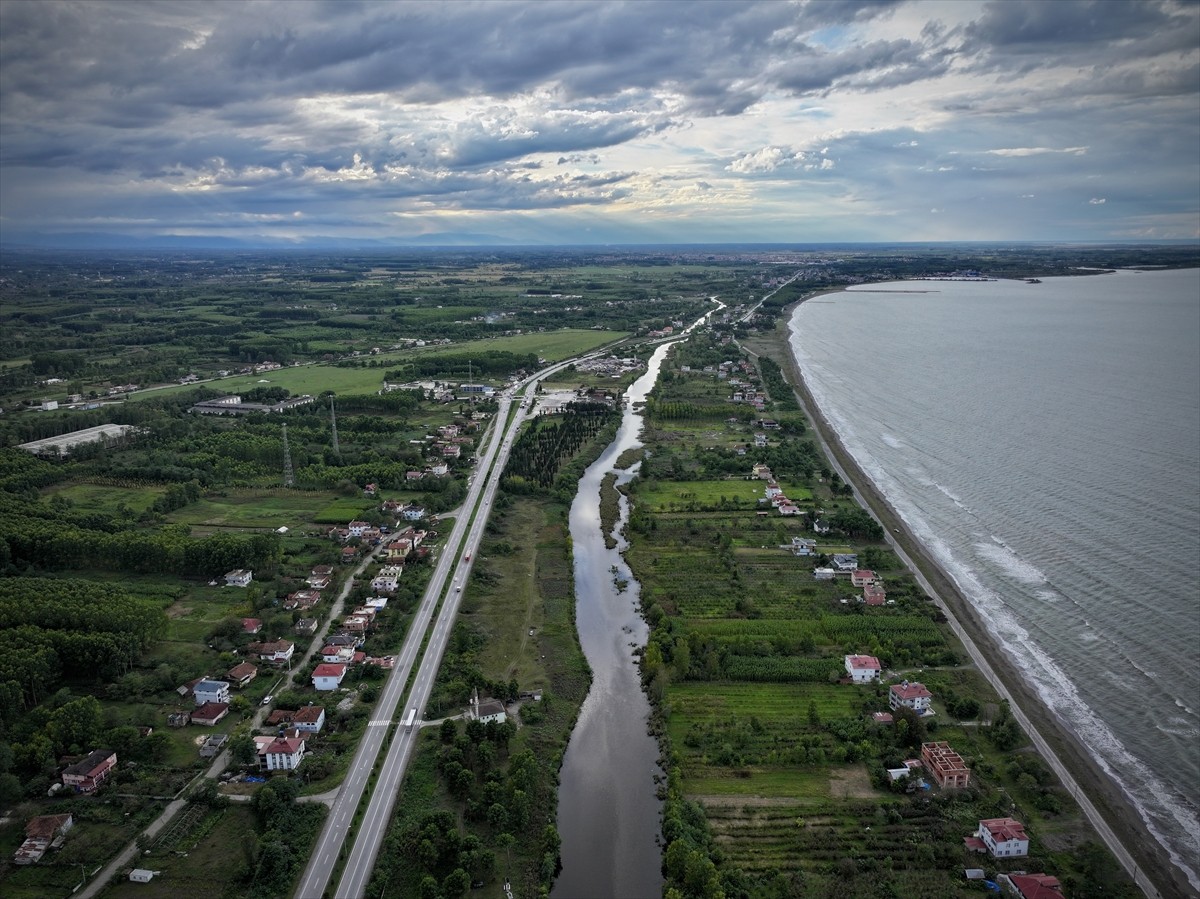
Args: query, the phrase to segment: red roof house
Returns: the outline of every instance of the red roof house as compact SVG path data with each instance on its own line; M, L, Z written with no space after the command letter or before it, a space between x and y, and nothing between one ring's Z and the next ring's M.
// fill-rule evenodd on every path
M1001 875L997 880L1007 879L1017 894L1022 899L1064 899L1064 895L1061 890L1061 883L1057 878L1046 874L1015 874Z
M207 702L194 710L191 714L192 723L208 726L214 726L228 714L230 704L221 702Z
M315 668L312 677L313 685L315 689L324 691L338 689L344 677L348 666L343 664L333 663L322 663Z

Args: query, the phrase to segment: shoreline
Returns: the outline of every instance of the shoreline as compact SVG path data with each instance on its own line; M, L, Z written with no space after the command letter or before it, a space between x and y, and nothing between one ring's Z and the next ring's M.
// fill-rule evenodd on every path
M818 291L784 307L774 329L759 338L777 350L776 357L825 454L844 482L850 485L858 502L875 516L884 527L887 542L916 577L919 584L946 615L949 625L981 672L1001 697L1008 700L1017 721L1128 875L1148 897L1196 896L1182 871L1172 863L1167 849L1154 839L1140 815L1118 783L1106 773L1070 729L1054 715L1008 657L996 645L986 626L972 610L969 600L911 531L847 450L815 402L791 349L789 323L796 306L816 297L843 292L842 288Z

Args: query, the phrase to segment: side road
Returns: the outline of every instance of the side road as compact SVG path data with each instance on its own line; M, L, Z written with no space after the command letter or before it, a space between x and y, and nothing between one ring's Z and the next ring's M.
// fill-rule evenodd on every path
M185 797L201 778L218 779L229 765L230 758L227 750L219 754L208 769L189 782L163 810L161 814L152 822L127 846L88 884L77 893L78 899L90 899L98 894L116 873L131 864L140 851L139 841L152 840L187 804ZM322 640L332 622L340 616L346 598L353 587L354 582L374 559L376 554L385 547L386 542L367 554L346 580L322 630L313 640L308 650L296 665L280 677L272 692L278 692L289 687L293 681L295 672L305 669L312 656L323 644ZM255 729L261 726L270 709L260 706L253 715L252 725Z

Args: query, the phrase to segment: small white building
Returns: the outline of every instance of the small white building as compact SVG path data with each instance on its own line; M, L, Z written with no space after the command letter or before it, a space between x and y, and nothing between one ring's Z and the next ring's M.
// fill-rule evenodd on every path
M854 683L863 684L875 682L879 680L881 669L881 663L876 657L865 655L846 655L844 659L845 669Z
M224 575L226 586L241 587L247 587L251 583L253 575L251 570L238 569L229 572Z
M334 663L322 663L315 668L312 677L312 682L315 689L321 691L328 691L338 689L345 675L347 668L346 664Z
M136 868L130 871L129 880L133 882L146 883L150 882L158 872L145 869Z

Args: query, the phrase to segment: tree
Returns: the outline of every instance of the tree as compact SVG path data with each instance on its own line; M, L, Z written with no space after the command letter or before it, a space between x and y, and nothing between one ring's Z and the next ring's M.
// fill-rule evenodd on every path
M235 735L231 740L229 746L230 757L234 764L244 766L249 766L254 764L257 758L257 749L254 741L249 733L242 732Z

